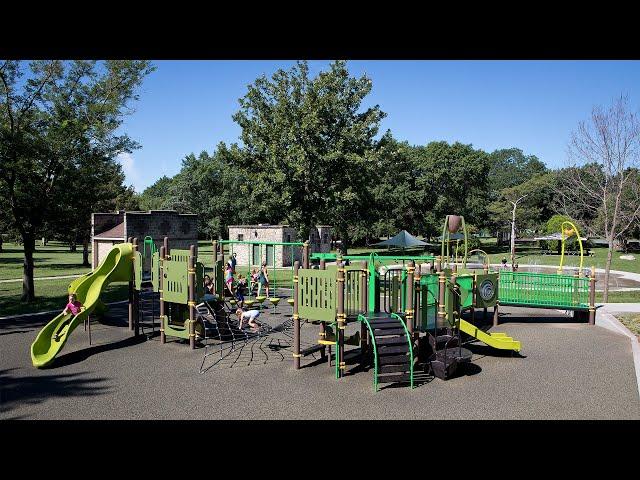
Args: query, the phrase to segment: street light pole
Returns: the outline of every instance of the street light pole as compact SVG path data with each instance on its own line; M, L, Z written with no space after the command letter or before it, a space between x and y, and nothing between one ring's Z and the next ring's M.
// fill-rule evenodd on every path
M515 258L515 219L516 209L519 202L529 195L524 195L515 201L516 202L510 201L513 206L512 214L511 231L511 261L512 271L514 270Z

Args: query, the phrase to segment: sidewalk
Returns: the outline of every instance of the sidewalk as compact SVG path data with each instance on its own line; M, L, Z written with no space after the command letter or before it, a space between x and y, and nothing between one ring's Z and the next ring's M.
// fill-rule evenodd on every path
M37 280L50 280L61 279L76 278L81 276L85 274L75 274L73 275L54 276L44 277L34 277L34 281ZM0 283L6 283L21 282L24 280L21 278L19 279L8 279L0 280Z
M596 325L603 327L620 334L627 336L631 342L632 349L639 395L640 395L640 343L637 335L634 334L621 323L614 315L616 313L623 313L636 312L640 313L640 303L609 303L607 304L597 304L596 317Z

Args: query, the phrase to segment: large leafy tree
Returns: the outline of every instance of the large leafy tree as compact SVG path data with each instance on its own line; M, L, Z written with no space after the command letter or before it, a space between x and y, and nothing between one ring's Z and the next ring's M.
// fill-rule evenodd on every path
M489 184L492 191L494 199L500 194L499 192L507 188L511 188L521 184L538 175L546 173L547 169L543 162L538 159L535 155L525 155L521 149L517 148L497 149L489 155Z
M557 178L555 171L535 176L516 186L505 188L496 193L498 198L488 205L488 209L490 221L489 226L496 228L510 228L512 217L513 203L522 198L517 207L518 229L527 229L539 231L543 230L545 222L554 212L553 208Z
M244 176L243 171L233 167L242 164L242 152L235 144L230 147L221 142L213 155L203 151L197 157L192 153L183 158L181 171L169 182L168 198L161 205L181 212L198 213L199 231L210 238L223 237L226 233L226 227L231 224L243 221L254 221L258 219L252 215L251 186Z
M48 234L68 243L72 251L76 250L76 244L83 244L83 266L90 266L88 249L91 235L91 212L122 210L139 210L138 198L133 188L124 185L125 177L121 165L112 158L102 156L100 153L87 153L78 158L71 169L65 169L60 177L60 184L64 186L60 201L55 203L52 207L52 214L46 221L46 230Z
M67 194L66 185L61 182L66 172L74 171L87 156L111 158L122 152L131 151L136 145L125 135L115 134L124 116L129 110L131 101L137 99L136 89L152 69L149 62L112 60L104 62L86 61L36 61L28 63L14 60L0 62L0 194L8 199L11 222L22 238L24 250L23 285L23 301L31 301L34 297L33 270L33 257L36 236L41 233L46 219L55 214ZM79 176L74 180L81 183L83 179Z
M424 235L431 236L440 234L444 219L447 214L463 215L467 224L483 225L487 220L489 156L486 152L458 142L451 144L443 141L429 143L426 147L416 147L415 152L415 161L416 189L419 194L418 203L425 211L422 223Z
M422 231L425 206L422 201L424 192L416 188L415 163L415 149L406 142L396 141L388 130L376 145L375 163L372 167L377 174L371 184L371 188L374 195L374 202L368 210L370 218L370 229L375 237L395 235L401 228L416 234Z
M157 210L165 208L166 205L169 198L169 193L172 183L172 179L164 175L142 192L139 199L141 209L146 210Z
M305 238L316 223L331 223L342 241L342 248L346 249L352 235L361 236L367 229L364 219L372 198L369 172L374 156L375 137L384 114L378 106L366 107L362 104L372 88L372 81L365 76L358 78L350 76L345 61L335 61L327 70L310 79L308 64L300 61L288 71L278 70L270 79L263 75L249 86L247 94L240 100L240 109L233 117L242 129L241 137L245 147L246 156L238 167L243 169L251 184L251 204L254 212L267 221L274 223L283 220L298 228L300 235Z

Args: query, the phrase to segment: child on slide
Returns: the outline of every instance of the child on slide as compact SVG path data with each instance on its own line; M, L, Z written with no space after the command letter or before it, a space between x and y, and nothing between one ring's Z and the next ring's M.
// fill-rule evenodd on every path
M63 322L57 332L54 333L54 340L59 340L59 336L62 329L76 317L84 308L81 302L78 301L75 293L70 293L68 296L68 302L63 311L63 315L73 314L73 317L69 320Z

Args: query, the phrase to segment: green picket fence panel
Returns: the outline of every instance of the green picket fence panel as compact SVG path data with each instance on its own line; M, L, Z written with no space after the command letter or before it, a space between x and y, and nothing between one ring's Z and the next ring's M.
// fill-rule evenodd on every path
M499 278L499 300L501 304L507 304L540 307L554 307L572 309L588 309L589 283L589 278L566 275L522 272L501 272Z
M177 303L182 304L187 304L188 300L188 278L189 250L179 250L177 249L170 252L170 260L164 260L163 265L164 272L163 285L163 298L165 302Z
M331 322L335 321L337 303L336 292L336 273L335 268L326 270L306 269L300 269L298 272L299 289L298 298L298 312L300 317L305 319Z

